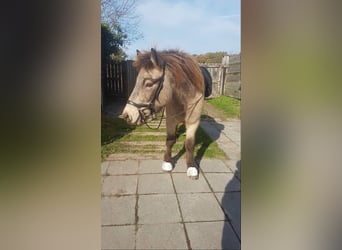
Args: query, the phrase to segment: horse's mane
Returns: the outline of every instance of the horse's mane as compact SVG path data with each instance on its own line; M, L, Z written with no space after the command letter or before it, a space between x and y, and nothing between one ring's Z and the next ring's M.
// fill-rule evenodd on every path
M187 82L191 82L195 86L198 91L203 92L204 88L204 82L202 73L197 62L188 54L178 50L164 50L162 51L158 51L157 53L160 64L161 65L165 63L166 67L170 70L173 75L175 79L176 84L183 84ZM154 66L151 60L151 51L145 51L138 54L136 59L132 65L139 71L142 67L148 70L153 68Z

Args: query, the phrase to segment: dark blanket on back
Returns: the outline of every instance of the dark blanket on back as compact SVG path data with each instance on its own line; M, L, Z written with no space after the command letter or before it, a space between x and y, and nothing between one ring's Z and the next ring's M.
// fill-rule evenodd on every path
M212 79L210 74L206 67L202 66L200 66L204 79L205 83L205 97L207 97L211 95L212 91Z

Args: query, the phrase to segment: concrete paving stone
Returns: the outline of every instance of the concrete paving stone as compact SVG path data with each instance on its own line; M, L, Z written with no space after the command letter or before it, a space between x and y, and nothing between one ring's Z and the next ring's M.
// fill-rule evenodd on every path
M241 120L239 119L233 118L229 118L225 123L227 128L229 129L233 129L239 131L241 130Z
M236 124L229 122L227 123L225 123L225 127L224 132L227 134L234 134L239 135L241 131L241 129L240 122L234 123Z
M119 197L102 197L101 202L101 225L112 225L135 224L135 214L136 196L123 196Z
M200 161L202 162L201 163L200 168L203 172L232 172L226 165L222 160L214 159L204 159Z
M228 155L229 159L241 159L241 150L239 146L232 142L227 142L224 140L218 140L217 142L220 148Z
M232 223L235 230L241 238L241 196L240 192L230 192L226 193L215 193L216 197L219 199L221 204Z
M201 173L199 177L197 180L193 180L188 177L185 173L173 173L172 175L175 188L177 193L190 193L207 192L211 192L210 188L209 187L202 174Z
M107 170L107 173L110 175L119 175L132 174L136 174L138 169L138 161L132 160L127 160L125 161L111 161Z
M236 191L240 191L240 182L234 175L234 173L206 173L205 175L210 185L214 191L215 192L223 192Z
M165 224L143 225L139 225L136 238L136 248L139 249L187 249L187 247L184 229L182 224L177 223L175 224Z
M228 132L227 134L226 132L226 136L231 140L236 143L240 142L241 140L240 134L238 133L233 132L229 131Z
M239 142L240 140L241 135L240 137L241 132L240 134L241 129L235 125L230 124L226 124L225 127L224 132L223 130L224 135L231 139L236 138Z
M241 165L240 159L232 159L230 160L224 160L224 162L232 171L233 172L239 171L240 163Z
M226 138L222 137L220 138L216 141L222 145L218 145L221 146L235 152L236 151L240 152L241 150L239 146L229 139L225 137ZM228 152L229 154L229 151Z
M216 199L212 193L195 193L193 194L178 194L178 197L184 221L186 222L207 221L220 220L224 220L225 218L224 214L218 203Z
M171 172L176 173L186 173L187 169L186 163L185 159L179 159L175 165L173 171Z
M164 172L161 167L162 165L162 160L141 160L140 163L138 171L139 174L150 173L162 173Z
M241 182L241 172L239 171L235 173L235 175Z
M181 221L180 213L178 207L176 196L175 194L157 194L155 195L139 195L138 204L138 218L139 216L138 223L141 224L147 224L168 223L175 223Z
M234 174L235 172L235 176L237 176L240 181L241 179L241 161L239 160L225 160L225 162L232 171Z
M218 222L209 222L187 223L185 225L190 241L192 249L240 249L240 243L238 239L232 230L228 222L220 221Z
M128 226L110 226L102 227L101 230L101 248L102 250L109 249L134 249L135 247L135 227L134 225L130 225Z
M138 193L141 194L165 193L174 193L174 191L170 174L166 173L162 173L164 174L149 174L141 175L139 176Z
M107 161L105 161L101 163L101 175L107 175L107 169L109 165L109 162Z
M208 134L208 136L214 140L218 139L220 137L221 131L220 129L216 128L216 126L213 126L213 125L210 121L202 120L201 119L200 124L201 128Z
M130 194L134 194L136 193L137 181L137 177L136 175L132 175L130 176L109 176L105 177L102 187L102 194L105 195L117 195Z

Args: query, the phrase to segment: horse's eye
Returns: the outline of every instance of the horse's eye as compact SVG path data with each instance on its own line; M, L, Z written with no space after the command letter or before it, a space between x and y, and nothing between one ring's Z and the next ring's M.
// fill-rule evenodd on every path
M153 82L146 82L145 86L148 88L151 88L153 86Z

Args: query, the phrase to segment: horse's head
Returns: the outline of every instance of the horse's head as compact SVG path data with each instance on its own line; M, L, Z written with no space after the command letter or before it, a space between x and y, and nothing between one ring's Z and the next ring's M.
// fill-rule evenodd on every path
M158 55L155 49L151 49L151 52L146 52L142 53L137 50L137 59L134 64L138 71L138 73L135 86L123 111L122 116L128 123L140 125L144 123L151 116L156 112L158 112L165 104L164 91L168 88L165 83L165 62Z

